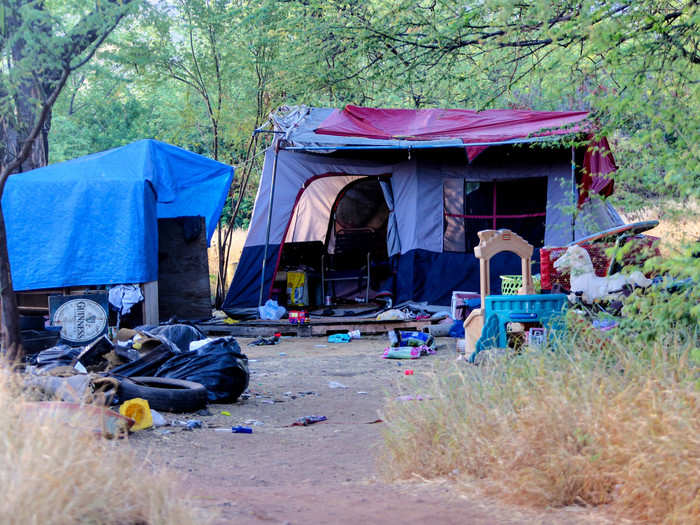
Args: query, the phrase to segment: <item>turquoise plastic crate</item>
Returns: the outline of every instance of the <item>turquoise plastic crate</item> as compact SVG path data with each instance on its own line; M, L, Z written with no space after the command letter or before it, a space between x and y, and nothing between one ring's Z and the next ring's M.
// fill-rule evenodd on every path
M469 359L472 363L479 352L493 347L505 348L507 344L507 322L538 323L547 328L550 335L554 331L563 329L563 314L568 304L567 296L563 294L539 294L537 295L494 295L485 297L484 326L481 336L478 340L474 351Z

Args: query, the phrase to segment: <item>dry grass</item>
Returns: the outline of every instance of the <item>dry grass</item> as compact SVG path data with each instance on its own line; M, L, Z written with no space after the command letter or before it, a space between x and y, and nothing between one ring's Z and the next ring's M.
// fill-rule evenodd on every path
M436 374L427 395L432 399L421 402L391 402L386 409L384 472L391 478L461 476L466 480L482 479L486 490L518 504L545 506L610 504L623 517L656 523L699 523L700 519L700 398L697 379L697 364L687 361L695 339L672 340L646 351L646 357L612 344L603 351L588 347L584 336L572 339L566 351L536 353L499 362L487 368L456 367L449 373Z
M211 518L180 493L174 480L169 479L167 472L154 473L136 460L129 452L128 444L124 441L108 441L58 422L52 418L28 417L26 408L11 375L4 369L0 369L0 474L3 496L0 500L0 523L73 524L78 523L127 525L211 523Z
M226 289L228 289L240 259L247 234L247 230L237 229L232 232L231 241L231 249L228 262ZM215 294L216 280L216 276L218 269L218 256L217 233L215 232L211 241L211 245L208 250L209 272L212 277L212 293Z
M645 220L659 220L659 226L645 233L661 238L661 254L667 257L676 255L681 247L688 242L700 239L700 203L691 201L681 204L663 201L641 210L621 214L627 223Z

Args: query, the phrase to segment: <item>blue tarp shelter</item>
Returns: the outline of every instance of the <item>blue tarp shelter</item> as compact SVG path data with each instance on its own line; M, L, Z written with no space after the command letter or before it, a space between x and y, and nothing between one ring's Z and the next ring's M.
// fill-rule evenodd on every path
M232 167L177 147L154 140L141 140L125 146L10 176L2 199L14 289L18 291L71 286L150 282L158 279L158 219L188 216L205 217L208 241L214 232L234 174Z

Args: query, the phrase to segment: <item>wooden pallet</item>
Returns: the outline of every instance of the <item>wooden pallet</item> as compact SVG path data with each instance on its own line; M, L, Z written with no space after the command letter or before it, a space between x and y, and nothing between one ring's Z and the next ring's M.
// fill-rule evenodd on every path
M287 320L277 321L265 321L261 320L243 321L232 325L224 324L201 324L196 326L207 335L229 335L239 337L248 337L271 336L276 333L302 337L325 336L337 333L343 333L353 330L359 330L364 335L373 335L384 334L393 329L408 330L421 330L432 323L428 320L390 321L379 321L375 319L352 317L323 317L312 319L310 323L302 325L292 325Z

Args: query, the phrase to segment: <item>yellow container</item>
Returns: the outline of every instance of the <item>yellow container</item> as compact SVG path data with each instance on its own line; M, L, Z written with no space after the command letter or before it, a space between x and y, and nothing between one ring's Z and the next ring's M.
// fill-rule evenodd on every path
M147 400L140 398L134 398L124 402L119 409L119 413L124 416L133 419L135 423L130 430L135 432L136 431L149 428L153 426L152 416L149 404Z

